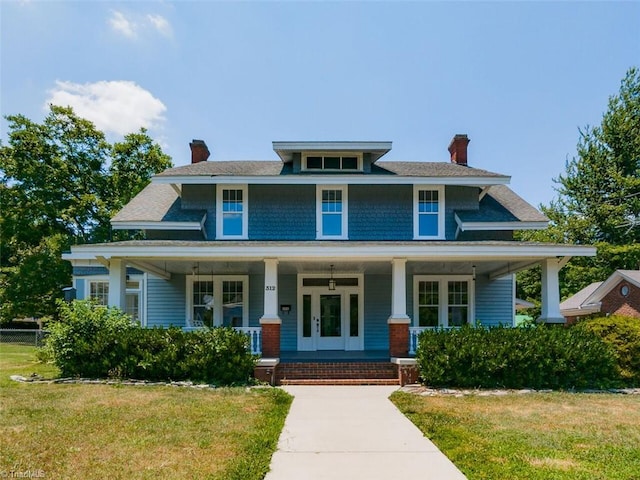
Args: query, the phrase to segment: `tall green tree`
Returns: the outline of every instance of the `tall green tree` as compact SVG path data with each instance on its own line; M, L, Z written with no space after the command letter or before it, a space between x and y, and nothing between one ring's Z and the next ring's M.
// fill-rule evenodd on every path
M171 160L143 129L125 136L123 141L111 144L91 122L75 115L72 108L53 106L41 124L21 115L8 116L9 131L8 144L0 147L0 305L0 321L20 316L39 316L52 312L55 296L61 296L61 288L70 283L70 270L59 254L73 244L108 241L110 237L110 218L148 183L151 176L171 166Z
M561 296L565 297L573 294L590 283L605 280L615 269L637 269L640 263L640 71L635 67L628 70L621 83L619 92L609 98L608 107L599 126L580 129L576 156L566 163L566 171L555 180L558 197L547 206L541 206L542 211L551 219L548 230L533 232L520 232L520 238L524 240L596 245L599 253L593 258L575 258L560 271ZM533 269L518 275L518 295L532 299L539 298L539 270Z

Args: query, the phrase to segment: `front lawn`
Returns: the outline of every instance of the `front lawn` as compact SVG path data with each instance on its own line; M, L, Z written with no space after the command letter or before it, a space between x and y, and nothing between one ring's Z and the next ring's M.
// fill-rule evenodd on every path
M504 479L553 480L640 479L640 395L599 394L541 393L492 397L468 396L458 398L451 396L425 397L396 391L391 398L401 411L457 465L470 480L489 479Z
M93 385L22 384L11 381L8 375L17 374L27 376L33 372L49 378L58 375L54 368L34 362L35 348L0 344L0 476L12 472L42 472L46 478L84 478L88 479L121 478L133 479L154 478L262 479L266 473L292 399L280 389L236 389L199 390L188 388Z

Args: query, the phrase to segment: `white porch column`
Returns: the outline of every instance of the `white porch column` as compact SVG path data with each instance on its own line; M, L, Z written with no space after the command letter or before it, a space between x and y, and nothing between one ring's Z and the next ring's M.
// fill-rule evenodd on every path
M410 319L406 312L406 264L407 260L404 258L394 258L392 261L392 296L391 315L387 323L410 323Z
M126 263L120 259L110 259L109 264L109 286L108 305L114 307L124 310L126 303Z
M542 276L541 280L542 284L541 295L542 293L541 315L538 319L539 322L548 323L565 323L565 319L560 312L560 299L558 273L561 267L558 259L555 258L546 259L541 263L542 271Z
M264 309L262 318L260 319L260 323L276 323L280 324L281 320L278 315L278 259L274 258L265 258L264 261L265 268L264 285Z

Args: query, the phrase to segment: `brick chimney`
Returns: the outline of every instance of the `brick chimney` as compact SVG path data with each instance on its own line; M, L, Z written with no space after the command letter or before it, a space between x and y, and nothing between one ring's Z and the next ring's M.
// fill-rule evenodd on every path
M466 134L456 134L453 138L448 148L451 156L451 162L460 165L467 166L467 146L470 141Z
M190 144L191 152L191 163L193 164L205 161L209 158L210 154L209 150L206 144L203 140L198 140L194 139Z

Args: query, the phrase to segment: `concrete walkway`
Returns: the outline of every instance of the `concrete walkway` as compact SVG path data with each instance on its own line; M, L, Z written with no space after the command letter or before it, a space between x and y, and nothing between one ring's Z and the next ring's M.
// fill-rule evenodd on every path
M417 478L424 480L434 479L443 480L466 479L464 475L388 400L389 395L399 387L392 386L289 386L283 388L295 397L279 440L278 449L272 457L271 470L264 480L379 480Z

